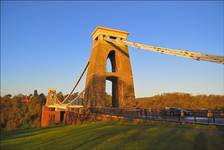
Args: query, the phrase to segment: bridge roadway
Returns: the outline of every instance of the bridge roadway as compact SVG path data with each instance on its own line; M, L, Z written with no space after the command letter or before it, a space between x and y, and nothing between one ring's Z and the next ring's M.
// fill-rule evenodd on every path
M130 120L135 119L149 120L158 121L172 122L181 123L193 124L212 125L217 125L224 126L224 112L213 112L214 115L210 117L207 117L207 113L202 114L202 112L197 111L199 112L191 111L192 115L187 115L181 116L180 114L178 115L173 116L169 115L163 115L161 111L149 109L137 109L123 108L103 107L94 107L90 108L89 109L91 113L103 114L107 114L113 116L121 116L126 118Z

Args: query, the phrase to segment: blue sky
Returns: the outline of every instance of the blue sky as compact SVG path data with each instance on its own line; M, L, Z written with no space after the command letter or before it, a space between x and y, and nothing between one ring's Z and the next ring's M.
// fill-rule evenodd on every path
M26 94L33 93L34 89L46 94L49 87L53 88L66 94L72 88L74 81L79 75L90 55L91 47L91 33L96 26L103 26L123 30L130 32L128 40L131 41L171 48L186 49L198 52L220 55L224 55L224 13L224 2L220 1L206 2L201 1L195 2L164 2L160 1L156 2L130 2L126 1L122 2L56 2L52 1L46 2L1 2L1 96L8 93L15 94L23 93ZM205 62L200 62L184 58L159 54L138 49L130 48L129 49L134 77L135 93L137 97L150 96L166 92L186 92L194 94L224 94L224 65ZM83 90L86 80L82 80L81 84L76 91Z

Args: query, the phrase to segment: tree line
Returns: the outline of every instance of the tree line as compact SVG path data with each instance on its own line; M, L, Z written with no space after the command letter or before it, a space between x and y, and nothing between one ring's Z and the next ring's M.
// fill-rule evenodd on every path
M162 109L166 107L177 107L186 109L190 109L195 110L195 109L200 110L200 109L219 110L224 110L224 95L195 95L195 96L188 93L179 93L175 92L177 93L166 93L150 97L136 98L137 103L137 107L145 108Z
M28 128L37 128L41 127L41 122L42 106L44 106L46 102L47 97L43 93L39 94L38 94L37 90L34 90L34 93L28 96L21 94L20 94L13 96L10 94L8 94L4 96L0 96L0 118L1 116L0 125L0 131L9 130L21 129ZM62 102L67 95L63 95L63 93L62 92L58 92L56 96L58 100ZM79 93L74 93L68 98L70 99L74 99L78 94Z
M41 118L42 106L45 104L46 100L46 96L43 94L38 95L37 90L36 91L35 89L34 94L29 95L29 101L25 101L25 95L21 94L14 96L13 96L9 94L2 97L0 97L0 113L1 119L0 130L10 130L24 128L35 128L40 127Z

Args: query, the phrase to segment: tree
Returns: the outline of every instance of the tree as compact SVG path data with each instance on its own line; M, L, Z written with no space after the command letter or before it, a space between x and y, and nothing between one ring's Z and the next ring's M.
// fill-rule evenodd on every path
M46 101L46 97L42 92L39 96L39 100L41 104L41 105L45 105Z
M37 90L34 90L34 96L38 96L38 94Z
M112 105L112 96L108 94L105 92L106 97L105 98L105 106L107 107L111 107Z
M56 96L57 96L58 100L62 102L64 99L63 93L62 92L58 92Z
M10 94L8 94L4 96L11 98L13 96Z

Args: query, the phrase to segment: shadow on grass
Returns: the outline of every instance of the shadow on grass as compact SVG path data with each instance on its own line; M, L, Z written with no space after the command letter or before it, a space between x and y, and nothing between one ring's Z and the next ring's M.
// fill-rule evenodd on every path
M63 148L68 149L77 145L78 145L84 141L88 140L97 136L98 131L102 131L105 129L109 128L113 128L116 123L116 122L94 122L90 123L86 123L79 125L72 125L68 127L63 127L59 129L53 130L45 130L48 131L41 135L39 135L35 137L34 136L29 139L20 138L19 141L20 139L19 145L23 144L23 148L27 148L32 147L37 149L41 148L45 149L48 148L52 149ZM57 147L55 147L55 143L57 143ZM38 143L38 145L36 141L40 141ZM21 139L25 139L23 140L21 142ZM32 141L32 143L29 142Z
M93 149L98 145L100 145L109 138L122 133L126 133L133 129L132 127L125 127L119 126L121 127L115 126L117 127L111 126L106 126L106 127L104 126L103 128L99 128L95 130L95 134L91 135L93 136L86 139L87 140L81 141L83 142L73 147L72 149L87 149L91 147L91 149Z
M194 149L197 150L207 150L208 149L208 145L207 144L208 140L205 134L205 133L200 132L195 138L193 145Z
M81 125L72 125L64 126L60 125L39 129L28 129L16 131L15 130L13 134L11 130L10 132L11 136L7 136L4 140L4 149L11 148L15 148L19 149L18 147L25 149L31 149L29 148L38 149L106 149L139 149L137 148L154 150L157 149L187 149L206 150L212 147L218 148L222 147L223 132L222 128L215 128L196 126L175 125L171 124L164 124L136 123L124 121L106 121L104 122L88 122ZM12 138L17 139L16 143L12 143L15 141L10 141L6 140ZM184 133L189 133L190 133L187 139L184 135ZM30 136L32 138L24 138Z
M16 130L8 131L1 132L1 138L0 138L1 140L6 139L22 138L23 137L32 136L38 134L40 134L46 131L46 130L53 129L53 130L57 128L64 126L62 125L54 125L56 126L51 126L44 128L38 128L24 129L20 129Z

